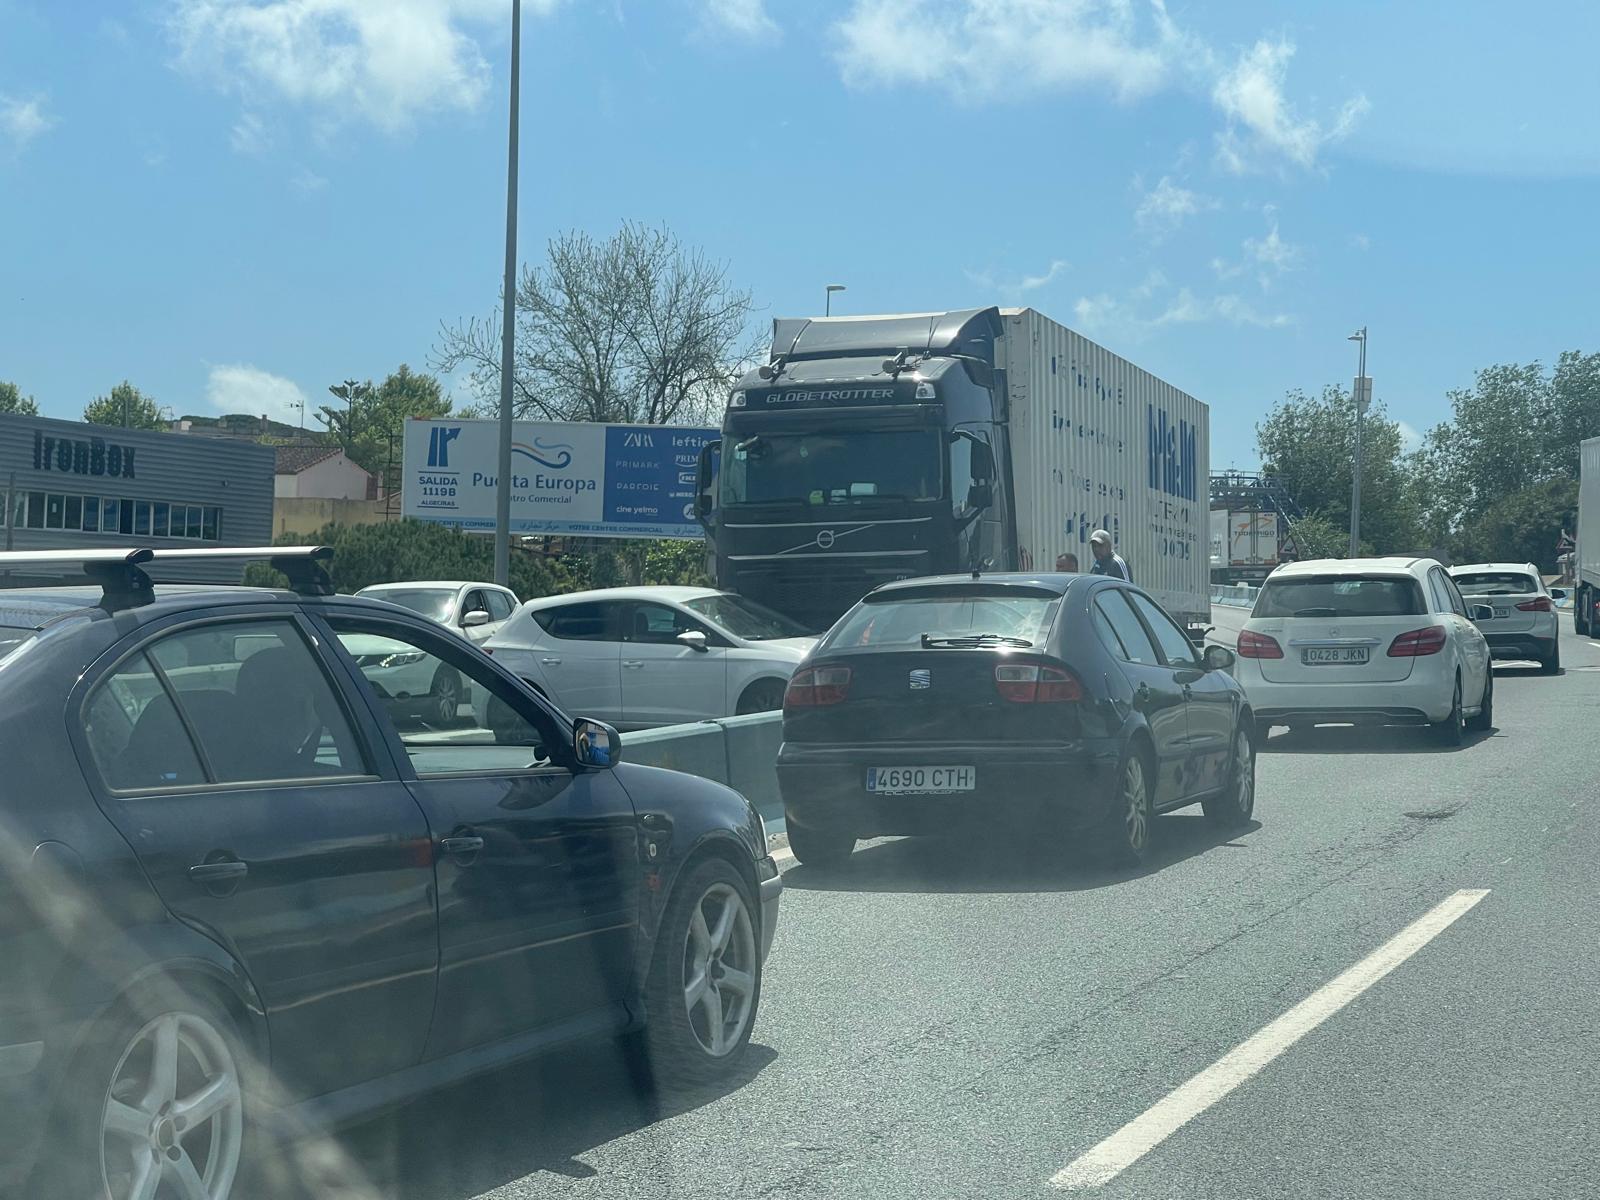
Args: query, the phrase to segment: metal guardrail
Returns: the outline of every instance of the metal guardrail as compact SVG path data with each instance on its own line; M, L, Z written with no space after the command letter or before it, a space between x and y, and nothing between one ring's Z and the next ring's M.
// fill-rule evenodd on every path
M782 712L774 712L670 726L623 735L623 761L682 771L725 784L745 795L768 821L782 816L782 804L777 785L776 760L782 740Z

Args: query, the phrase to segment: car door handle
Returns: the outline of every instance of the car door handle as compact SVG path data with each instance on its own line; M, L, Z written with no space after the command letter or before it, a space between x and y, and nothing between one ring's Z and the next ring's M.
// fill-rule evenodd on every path
M204 886L237 881L247 875L249 868L246 862L234 859L220 861L204 862L192 865L188 870L189 879Z
M1193 690L1191 686L1186 684L1182 689L1182 693L1185 700L1192 700L1193 696Z
M626 669L642 669L644 666L644 660L623 660L621 665Z
M456 835L443 838L440 842L441 849L450 855L460 858L473 856L484 849L485 841L483 837L474 835Z
M1135 692L1134 697L1136 706L1142 706L1146 705L1150 702L1152 694L1150 689L1147 684L1141 683Z
M562 659L558 657L544 657L540 659L541 664L547 666L556 666L561 665Z

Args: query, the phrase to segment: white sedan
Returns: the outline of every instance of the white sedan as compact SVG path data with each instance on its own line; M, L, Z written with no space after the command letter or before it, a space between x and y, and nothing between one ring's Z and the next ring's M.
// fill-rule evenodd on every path
M633 730L780 709L788 678L817 640L792 620L735 594L697 587L641 587L605 589L537 599L524 603L484 648L506 667L541 690L564 709Z
M1271 725L1307 726L1322 723L1430 724L1447 744L1461 744L1465 729L1493 728L1493 677L1488 643L1474 622L1493 612L1481 605L1470 607L1441 565L1433 559L1310 560L1280 567L1264 583L1250 617L1238 638L1235 676L1243 686L1263 735Z

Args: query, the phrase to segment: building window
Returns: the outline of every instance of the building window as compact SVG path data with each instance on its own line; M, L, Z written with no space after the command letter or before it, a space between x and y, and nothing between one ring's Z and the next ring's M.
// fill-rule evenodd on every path
M28 494L27 527L31 529L40 529L45 527L45 511L46 505L45 494L41 492L32 492Z
M168 537L169 521L169 505L164 502L155 502L152 511L152 536L161 537Z
M206 541L218 541L220 534L220 508L215 506L209 506L204 509L202 536Z
M38 491L16 491L13 512L6 512L4 493L0 491L0 529L9 524L18 529L77 531L136 537L167 537L215 542L221 538L222 507L170 502L139 501L110 496L57 494Z
M133 532L135 536L146 536L150 535L151 511L151 503L146 501L135 501L135 511Z
M187 523L185 536L191 539L198 540L202 537L202 512L200 506L190 505L187 509Z
M85 496L83 500L83 523L82 528L87 532L98 532L99 528L100 508L100 496Z
M58 494L50 493L46 495L45 524L46 529L61 529L63 525L64 496Z
M80 530L82 526L82 497L78 495L70 495L65 497L64 520L64 528L71 530Z
M111 497L102 497L102 518L101 527L104 532L113 533L118 531L120 519L119 499Z
M132 535L134 530L135 503L130 500L123 500L120 505L119 524L119 532L125 535Z

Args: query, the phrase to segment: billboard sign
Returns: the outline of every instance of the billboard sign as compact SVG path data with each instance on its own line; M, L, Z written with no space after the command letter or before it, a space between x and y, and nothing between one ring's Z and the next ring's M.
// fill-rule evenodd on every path
M719 436L717 429L654 425L615 425L588 423L518 422L513 426L510 529L517 534L659 538L698 538L704 534L694 515L696 470L701 447ZM409 420L405 426L402 497L403 515L470 530L493 530L495 523L499 425L495 420Z

